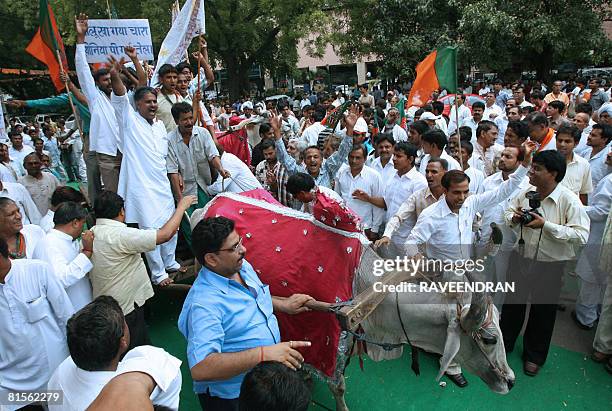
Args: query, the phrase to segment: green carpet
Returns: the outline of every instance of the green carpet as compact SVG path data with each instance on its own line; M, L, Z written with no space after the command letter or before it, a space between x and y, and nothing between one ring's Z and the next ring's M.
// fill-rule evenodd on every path
M479 410L492 409L496 411L509 410L587 410L600 411L612 409L612 377L604 369L602 365L596 364L584 355L553 346L546 365L535 378L525 376L522 372L520 356L521 348L518 343L516 350L507 357L516 375L516 385L510 393L504 396L493 393L478 379L472 375L466 374L469 385L461 390L448 381L446 387L441 388L435 380L438 365L437 358L421 354L421 374L418 378L411 372L409 354L399 360L376 363L365 358L365 371L361 371L356 360L352 361L347 371L347 384L346 401L351 411L428 410ZM162 293L156 296L150 305L151 310L150 333L153 344L165 348L168 352L182 360L183 384L181 395L181 410L194 411L200 410L199 403L192 389L192 383L185 357L186 343L176 325L183 301ZM326 385L316 380L311 410L335 409L335 403Z

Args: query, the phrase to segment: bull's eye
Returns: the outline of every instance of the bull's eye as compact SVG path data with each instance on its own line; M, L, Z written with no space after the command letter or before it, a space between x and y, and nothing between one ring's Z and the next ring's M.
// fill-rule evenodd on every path
M484 344L489 345L495 345L497 342L498 341L496 336L492 334L485 332L481 332L481 338Z

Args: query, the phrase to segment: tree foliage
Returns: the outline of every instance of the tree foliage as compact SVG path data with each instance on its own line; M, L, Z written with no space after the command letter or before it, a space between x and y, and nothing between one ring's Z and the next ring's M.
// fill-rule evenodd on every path
M525 70L537 70L539 76L545 77L557 63L572 62L582 65L612 63L612 44L603 32L602 21L610 18L612 11L609 0L569 0L563 1L501 0L346 0L335 8L337 17L326 34L341 55L348 60L373 55L383 62L383 68L389 76L394 77L407 73L432 49L449 44L460 45L459 59L462 66L468 68L473 65L501 72L515 72Z
M205 4L207 39L210 57L227 70L232 94L236 98L240 93L248 90L248 72L255 63L272 74L291 73L297 61L296 42L311 29L321 9L322 0L295 0L279 2L272 0L207 0ZM58 22L58 26L67 49L68 59L72 62L73 46L75 41L74 16L82 11L92 18L108 18L107 4L111 4L119 18L149 18L155 50L158 50L171 24L171 7L173 0L108 1L104 0L50 0ZM3 24L13 24L15 36L0 38L0 52L7 57L3 62L3 67L44 68L41 64L26 53L24 49L33 36L38 25L38 2L30 0L0 0L0 8L6 12L0 18ZM21 97L30 96L34 90L29 90L24 83L21 89L14 87L12 91ZM50 88L43 88L46 93ZM195 41L192 49L196 47Z

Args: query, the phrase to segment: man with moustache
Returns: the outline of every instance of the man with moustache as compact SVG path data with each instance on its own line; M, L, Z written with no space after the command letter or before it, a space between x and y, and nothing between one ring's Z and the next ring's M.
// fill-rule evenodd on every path
M120 149L124 156L119 181L118 193L125 201L125 222L130 223L138 223L140 229L160 229L175 211L174 201L166 167L166 157L168 153L167 132L162 122L156 119L158 105L154 90L149 87L139 87L134 93L135 111L130 103L125 86L119 76L122 64L112 58L109 62L111 66L110 71L113 94L111 98L121 134ZM161 286L166 286L173 282L167 273L185 269L174 259L177 240L177 233L168 241L155 247L155 249L146 253L153 282Z
M369 166L379 173L383 182L388 181L388 179L392 178L395 173L395 169L393 163L393 148L396 142L391 134L387 133L380 133L375 139L375 147L378 157L371 159Z
M424 209L438 201L443 194L443 189L441 181L448 168L448 161L434 156L429 162L427 166L425 175L427 182L427 187L414 192L400 207L387 223L384 233L381 239L375 242L375 246L378 247L389 244L394 233L399 229L402 224L405 224L409 231L413 228L419 216Z

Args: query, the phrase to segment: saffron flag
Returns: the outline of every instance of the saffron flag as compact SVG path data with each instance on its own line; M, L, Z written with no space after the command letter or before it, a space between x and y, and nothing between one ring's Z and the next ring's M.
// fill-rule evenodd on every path
M157 73L160 67L165 64L177 65L182 61L192 40L196 37L205 32L204 0L187 0L174 20L170 30L163 41L158 55L157 64L151 80L151 85L156 86L159 82Z
M191 217L192 228L204 217L224 216L235 221L235 229L243 239L243 244L247 250L245 258L253 267L262 282L269 286L272 296L287 297L297 293L307 294L319 301L335 304L352 299L353 277L359 265L363 243L368 243L355 226L355 220L350 211L319 195L316 202L323 201L320 207L321 214L316 217L281 205L264 190L258 189L239 194L220 193L202 209L196 210ZM342 330L334 314L329 312L312 311L294 315L275 313L278 318L282 341L311 341L312 347L299 350L307 363L331 377L336 369L339 338Z
M60 73L62 66L65 70L68 66L63 43L57 27L56 21L52 10L47 0L40 0L39 5L39 27L34 37L26 49L27 52L40 61L47 65L51 79L55 87L58 92L65 88L65 84L60 79Z
M426 104L435 90L444 88L450 93L456 93L457 83L457 47L443 47L435 50L431 53L422 61L416 67L417 76L410 92L409 99L410 105L420 107Z

